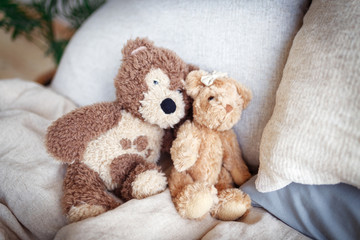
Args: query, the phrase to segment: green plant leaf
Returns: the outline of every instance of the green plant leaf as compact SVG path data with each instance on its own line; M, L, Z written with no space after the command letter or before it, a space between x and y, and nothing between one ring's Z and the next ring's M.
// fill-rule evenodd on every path
M9 0L0 0L0 11L3 15L3 17L0 21L0 28L4 29L7 32L13 31L12 34L12 38L14 39L20 35L25 35L29 39L33 30L41 26L40 20L30 14L30 11L26 11L28 5L24 4L17 3L13 1Z
M62 1L63 5L62 6L64 13L65 18L69 21L73 28L78 29L87 18L101 6L101 5L105 3L105 0L95 0L91 1L87 0L79 1L74 1L64 0Z
M0 0L0 12L3 16L0 20L0 28L12 34L12 38L14 39L21 35L25 36L28 40L33 41L32 34L33 36L35 30L43 36L47 45L45 54L52 54L55 64L59 64L61 58L68 41L63 39L59 40L55 39L54 35L53 22L54 18L61 16L65 18L75 29L79 28L84 21L97 9L106 1L104 0L33 0L28 4L22 3L12 0Z

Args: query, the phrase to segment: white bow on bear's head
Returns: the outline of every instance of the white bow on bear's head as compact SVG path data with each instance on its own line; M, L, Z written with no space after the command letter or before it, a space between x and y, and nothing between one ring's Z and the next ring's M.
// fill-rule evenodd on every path
M225 73L213 71L212 73L208 73L208 74L201 77L201 81L204 85L209 86L211 86L216 79L222 77L228 77L227 73Z

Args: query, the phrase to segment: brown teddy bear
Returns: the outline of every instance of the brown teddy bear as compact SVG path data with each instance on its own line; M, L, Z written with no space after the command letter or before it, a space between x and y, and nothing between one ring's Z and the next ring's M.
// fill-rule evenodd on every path
M193 121L187 121L180 127L171 149L171 155L174 166L168 179L171 195L176 208L181 216L191 219L199 219L209 212L212 216L222 220L235 220L242 216L251 206L251 198L240 190L234 187L234 182L239 186L251 177L247 167L241 156L241 151L235 134L231 128L240 118L242 110L246 108L252 97L250 90L223 74L216 73L210 74L204 71L198 70L190 73L186 80L186 92L194 99L193 106Z
M163 191L167 185L166 177L156 164L159 158L164 137L170 136L164 130L172 127L182 119L191 105L191 100L183 90L186 76L193 67L185 63L173 52L167 49L155 47L150 40L137 38L136 40L129 40L122 50L123 58L122 63L114 82L116 90L116 101L100 103L79 108L67 114L54 122L48 129L46 140L46 145L49 153L62 162L68 165L63 187L64 193L62 203L64 211L71 222L77 221L100 214L118 206L121 202L115 195L123 200L128 200L134 198L140 199Z

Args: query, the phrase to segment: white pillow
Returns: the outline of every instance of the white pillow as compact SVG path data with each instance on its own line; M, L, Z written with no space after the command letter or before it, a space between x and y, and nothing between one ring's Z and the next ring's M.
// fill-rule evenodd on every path
M276 97L276 104L273 115L265 128L261 142L260 157L260 167L256 185L258 190L264 192L276 190L281 188L292 182L307 184L332 184L343 182L360 188L360 41L359 15L360 9L360 2L356 0L343 2L314 0L304 19L304 24L295 38Z
M75 35L67 48L51 87L71 99L78 105L86 105L101 101L111 101L115 99L115 90L113 86L113 80L121 63L121 50L126 41L131 38L142 37L149 37L156 45L168 48L173 50L188 63L192 63L208 71L216 70L227 73L232 77L241 82L252 90L254 97L249 107L244 113L242 119L235 128L246 159L252 168L257 168L258 164L260 138L264 127L271 115L273 109L276 92L293 38L301 24L303 16L309 4L309 0L249 1L196 1L188 0L178 1L135 0L131 1L109 1L91 17Z

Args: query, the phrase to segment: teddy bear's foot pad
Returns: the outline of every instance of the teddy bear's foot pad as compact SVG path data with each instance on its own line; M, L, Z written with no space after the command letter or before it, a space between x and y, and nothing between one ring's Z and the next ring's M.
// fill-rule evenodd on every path
M238 189L228 189L222 190L219 194L219 203L212 209L211 214L215 218L226 221L232 221L237 219L244 215L251 207L251 200L249 196Z
M167 181L165 176L164 173L162 173L156 170L148 170L136 176L135 180L133 181L131 185L132 189L132 194L134 198L140 199L157 194L165 190L167 185Z
M82 204L83 205L76 206L72 206L69 211L67 215L68 218L70 222L76 222L90 217L94 217L101 214L102 213L103 213L107 210L102 206L98 205Z
M207 193L205 192L201 192L193 196L193 197L188 203L186 207L186 216L191 219L196 219L200 218L206 214L210 209L213 203L212 197Z
M179 195L176 200L176 206L180 215L183 217L191 219L200 219L206 215L210 210L215 202L217 201L216 192L217 192L215 188L207 186L203 183L196 183L187 186Z

